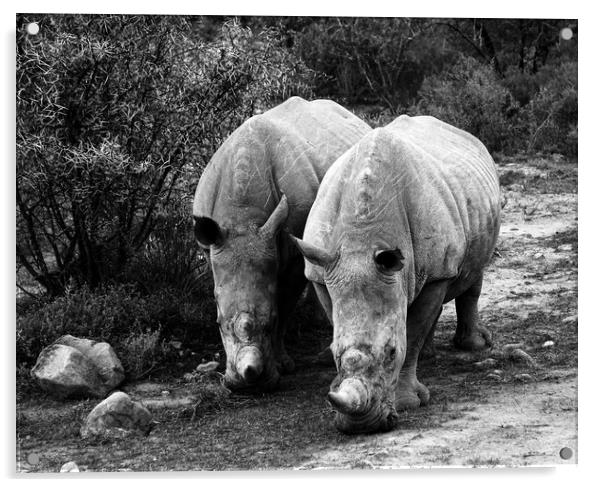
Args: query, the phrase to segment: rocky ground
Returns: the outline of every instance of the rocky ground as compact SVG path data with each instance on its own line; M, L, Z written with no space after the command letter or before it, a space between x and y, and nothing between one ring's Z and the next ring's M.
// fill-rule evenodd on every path
M333 429L333 413L325 398L335 369L318 365L312 360L327 338L326 331L310 338L301 334L293 351L298 367L296 374L284 378L281 390L266 396L225 395L216 373L186 379L166 375L122 388L149 408L158 423L147 437L97 441L80 439L79 427L98 400L59 402L42 395L22 400L17 406L17 471L58 472L63 464L73 460L83 471L258 469L319 469L457 465L478 466L517 465L548 465L577 462L577 166L560 158L510 158L498 161L501 182L507 199L497 252L488 271L480 304L482 321L493 333L496 346L487 352L472 354L455 351L450 344L456 324L453 303L445 306L435 338L437 357L421 362L418 375L431 391L431 405L402 415L399 427L387 434L346 436ZM512 358L509 349L520 348L534 360L534 364L523 357ZM569 459L562 459L558 453L566 446L574 452Z

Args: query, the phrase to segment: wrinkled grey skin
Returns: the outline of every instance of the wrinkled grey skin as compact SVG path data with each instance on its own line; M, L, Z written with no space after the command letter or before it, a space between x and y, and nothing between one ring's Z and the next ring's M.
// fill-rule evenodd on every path
M477 306L484 269L493 253L500 226L500 190L494 163L484 146L473 136L431 117L412 117L402 116L387 126L373 131L335 162L325 176L307 221L303 240L294 239L306 258L306 272L334 326L334 335L331 347L338 371L328 397L338 412L335 424L343 432L352 433L390 430L396 423L398 410L418 407L429 400L429 391L416 377L416 364L422 346L438 319L443 303L455 299L458 322L454 342L457 347L471 351L492 345L489 333L479 326Z
M295 366L283 347L286 319L307 282L303 274L303 258L296 248L281 232L283 228L300 237L320 183L328 167L345 151L370 130L369 126L338 104L327 100L306 101L298 97L294 97L261 115L250 118L230 136L215 154L199 181L195 195L193 211L196 238L211 264L221 337L227 357L226 382L231 389L269 390L276 386L280 372L291 372Z

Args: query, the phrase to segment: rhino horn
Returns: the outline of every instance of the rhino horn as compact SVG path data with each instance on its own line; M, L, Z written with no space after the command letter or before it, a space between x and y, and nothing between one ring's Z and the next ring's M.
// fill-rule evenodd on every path
M360 380L351 378L352 379L345 379L340 385L337 391L332 391L328 393L328 401L339 411L345 414L361 414L366 412L368 408L369 398L367 389Z
M265 234L272 237L275 236L280 227L284 224L288 216L288 204L286 195L283 194L277 206L274 210L265 224L261 227L261 231Z
M331 263L335 260L336 256L321 248L290 235L293 242L307 260L316 265L323 267Z

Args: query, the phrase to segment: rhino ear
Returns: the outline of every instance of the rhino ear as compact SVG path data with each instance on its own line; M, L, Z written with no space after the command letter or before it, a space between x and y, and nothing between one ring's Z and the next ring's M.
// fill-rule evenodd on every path
M209 247L212 245L221 245L225 238L225 231L220 228L219 224L212 219L207 217L200 217L194 216L194 233L197 240L202 247Z
M305 258L313 264L324 267L331 263L335 260L335 256L329 253L325 250L297 238L289 234L289 236Z

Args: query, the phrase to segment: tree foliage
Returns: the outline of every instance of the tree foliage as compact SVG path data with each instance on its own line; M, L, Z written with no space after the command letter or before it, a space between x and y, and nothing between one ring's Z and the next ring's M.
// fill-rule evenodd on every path
M290 53L279 48L273 32L268 29L256 34L232 21L225 24L216 38L209 42L203 41L190 18L171 16L48 15L38 19L41 33L35 37L24 34L27 16L18 17L17 56L17 255L19 264L52 294L61 294L70 278L93 287L115 276L147 240L154 227L157 212L170 203L179 190L190 196L190 186L225 137L253 113L257 106L273 104L293 94L308 95L312 73Z

